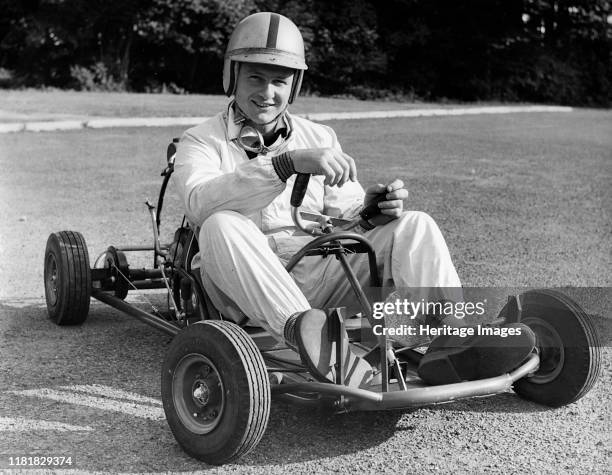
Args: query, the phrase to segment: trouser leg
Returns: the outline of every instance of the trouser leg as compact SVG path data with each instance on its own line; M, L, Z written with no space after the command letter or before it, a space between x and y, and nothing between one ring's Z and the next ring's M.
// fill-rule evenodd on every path
M313 376L322 381L334 382L336 367L336 344L328 337L329 327L326 314L319 310L309 310L311 306L269 246L266 238L251 220L235 212L225 211L213 214L202 225L199 237L203 280L212 284L211 298L214 304L222 306L228 297L256 324L266 329L281 342L285 342L298 351L302 361ZM342 360L346 366L344 384L353 387L369 384L372 377L372 369L369 363L355 355L348 347L348 336L345 332L341 337L345 343L345 353Z
M199 237L203 281L214 285L210 296L215 306L222 307L228 304L228 298L255 324L263 327L282 342L284 324L291 315L309 309L310 305L294 281L269 247L267 239L251 220L241 214L230 211L222 211L212 215L201 226Z
M410 298L422 298L434 301L442 299L456 300L461 297L460 292L461 283L451 259L449 251L441 232L433 219L425 213L414 211L406 211L399 218L365 233L372 244L376 253L379 274L381 278L383 287L406 290L416 292ZM319 256L304 258L292 273L302 291L314 308L323 308L333 306L345 306L355 310L355 296L338 261L332 256L322 260ZM367 255L360 254L346 257L362 286L367 288L370 284Z
M381 278L383 290L370 288L370 272L366 253L346 257L372 304L381 300L394 304L399 301L434 303L444 300L458 301L462 300L461 284L454 266L446 243L437 225L431 217L421 212L409 211L402 214L399 218L365 233L376 253L378 271ZM294 271L294 276L313 307L320 308L343 306L347 308L349 315L362 311L343 269L334 257L325 259L310 257ZM416 316L394 312L385 314L385 326L400 328L402 324L416 328L417 336L399 336L392 338L405 346L418 346L429 341L428 337L418 336L418 327L429 320L422 312ZM434 325L438 325L439 321L430 321Z

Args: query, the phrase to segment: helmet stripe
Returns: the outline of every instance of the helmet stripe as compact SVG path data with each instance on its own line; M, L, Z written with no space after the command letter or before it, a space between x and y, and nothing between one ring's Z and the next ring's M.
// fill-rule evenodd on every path
M270 16L270 20L267 39L266 48L276 48L280 19L280 15L273 12Z

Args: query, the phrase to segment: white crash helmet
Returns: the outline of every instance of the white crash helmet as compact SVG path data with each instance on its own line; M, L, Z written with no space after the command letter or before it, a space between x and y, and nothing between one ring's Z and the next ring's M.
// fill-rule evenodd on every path
M305 61L304 45L301 33L295 24L287 18L279 14L267 12L259 12L251 15L242 20L236 27L231 36L224 56L223 85L224 91L227 96L231 96L235 93L239 64L243 62L258 63L282 66L296 70L288 103L292 103L299 92L303 77L303 73L307 68Z

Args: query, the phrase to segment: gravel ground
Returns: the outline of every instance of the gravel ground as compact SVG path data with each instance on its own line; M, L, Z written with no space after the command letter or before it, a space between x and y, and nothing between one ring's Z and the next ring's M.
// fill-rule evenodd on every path
M165 421L151 421L126 415L37 398L17 396L9 392L29 389L54 388L77 384L95 384L108 386L159 399L159 370L170 338L99 304L93 305L89 321L81 328L58 328L46 319L44 307L32 306L17 309L3 304L2 309L2 343L0 415L60 422L94 428L93 432L4 432L0 440L0 454L36 454L73 455L78 470L122 472L196 471L205 469L207 473L323 473L334 472L357 473L389 472L420 473L484 473L606 473L610 459L610 417L611 351L605 348L602 377L593 390L578 403L559 409L551 409L518 398L512 393L408 411L331 415L274 402L267 432L255 450L234 464L218 468L206 467L184 454L175 442Z
M83 232L92 257L111 244L141 243L150 241L150 224L143 204L145 197L156 198L166 142L180 130L176 128L0 135L0 221L0 417L62 423L82 427L76 431L55 429L19 431L0 427L0 472L11 455L73 455L77 471L127 472L204 471L211 473L403 472L408 473L602 473L609 472L612 445L610 441L612 356L610 346L612 230L611 222L610 163L612 114L607 111L580 111L570 114L552 114L333 123L346 150L359 158L360 179L365 185L391 175L401 175L410 186L409 206L435 215L446 237L465 285L505 287L574 286L570 291L592 316L605 343L601 378L592 391L577 403L554 410L520 399L511 393L407 411L332 415L274 402L268 430L255 450L234 464L218 468L208 467L183 454L165 422L18 393L29 390L57 390L74 385L97 385L159 400L159 370L170 338L101 304L93 303L87 323L79 328L57 328L47 319L43 301L42 264L47 234L64 228ZM168 199L169 213L177 218L162 230L170 236L180 216L178 202Z

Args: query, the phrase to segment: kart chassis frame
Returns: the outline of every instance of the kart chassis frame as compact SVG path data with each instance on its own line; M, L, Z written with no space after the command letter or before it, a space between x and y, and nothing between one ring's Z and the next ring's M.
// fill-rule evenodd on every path
M370 355L374 355L374 367L379 368L381 384L369 389L350 388L342 384L344 378L342 361L344 353L341 335L347 329L347 321L339 309L334 309L328 316L336 344L336 384L317 382L310 378L305 367L297 359L286 356L289 350L270 342L270 336L261 331L249 332L265 360L269 374L282 374L282 382L271 382L271 394L298 404L311 405L330 404L338 412L357 410L366 411L396 409L449 402L459 399L497 394L509 390L515 381L535 373L540 365L539 355L535 351L520 367L509 373L486 379L428 387L415 378L409 381L410 367L403 371L385 332L376 337L376 346L370 349ZM177 139L169 145L167 155L168 165L162 173L164 178L156 207L147 201L153 229L153 246L110 246L106 252L115 257L110 267L91 269L92 288L91 296L171 336L177 335L182 329L179 318L171 321L124 301L117 293L118 280L135 290L166 288L174 302L167 273L179 272L182 277L187 277L200 296L200 306L208 300L199 278L183 269L168 265L170 245L161 245L159 241L160 218L165 191L173 170ZM367 238L354 232L334 231L330 221L324 231L295 254L285 268L289 273L303 257L319 255L325 258L332 256L338 259L362 309L362 314L373 328L374 322L369 301L346 258L347 254L367 254L372 288L378 288L380 284L374 249ZM127 265L126 252L152 252L153 268L132 269ZM308 183L308 176L298 176L292 197L294 221ZM411 361L416 365L423 353L408 349ZM514 296L513 305L518 309L512 321L520 320L520 300ZM498 320L492 324L502 323L508 319ZM375 324L385 326L383 319ZM390 377L392 367L395 378Z

